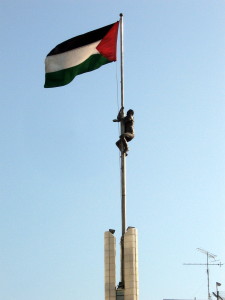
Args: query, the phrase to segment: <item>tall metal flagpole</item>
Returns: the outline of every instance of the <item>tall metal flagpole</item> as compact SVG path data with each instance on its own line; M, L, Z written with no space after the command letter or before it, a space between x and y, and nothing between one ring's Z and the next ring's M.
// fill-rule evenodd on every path
M122 151L121 156L121 190L122 202L121 200L122 207L121 205L122 211L122 234L123 236L126 230L126 171L126 155ZM124 79L123 62L124 58L123 39L123 14L120 14L120 39L121 59L121 107L124 107ZM125 133L124 132L124 129L123 122L121 122L121 134Z
M124 235L126 231L126 156L124 152L125 151L121 151L121 210L122 226L121 247L121 282L124 286ZM123 15L121 12L120 17L120 51L121 71L121 107L124 107L124 69L123 71L124 63L124 59L123 38ZM122 121L121 123L121 134L125 133L124 132L124 125Z

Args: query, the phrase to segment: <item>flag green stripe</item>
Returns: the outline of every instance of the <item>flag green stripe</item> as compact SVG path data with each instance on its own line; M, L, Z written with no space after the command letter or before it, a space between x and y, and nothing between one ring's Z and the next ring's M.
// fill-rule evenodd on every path
M45 76L45 83L44 87L46 88L57 87L66 85L72 81L76 76L86 72L92 71L96 69L97 69L103 65L112 62L100 54L95 54L91 56L86 60L77 66L62 70L56 72L46 73Z

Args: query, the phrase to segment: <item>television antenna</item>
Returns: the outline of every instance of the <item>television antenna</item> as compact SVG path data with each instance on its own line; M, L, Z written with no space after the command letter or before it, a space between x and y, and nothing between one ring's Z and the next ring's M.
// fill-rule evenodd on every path
M216 265L221 267L223 264L218 260L216 260L217 255L213 254L208 251L205 250L201 248L197 248L198 251L206 255L207 258L206 263L185 263L182 265L206 265L207 267L206 271L207 273L207 279L208 295L208 300L211 300L210 288L209 279L209 265ZM209 259L211 259L213 260L209 262ZM219 263L216 263L217 262Z
M218 295L218 292L217 294L213 292L213 294L217 299L218 300L223 300L223 298L222 297Z

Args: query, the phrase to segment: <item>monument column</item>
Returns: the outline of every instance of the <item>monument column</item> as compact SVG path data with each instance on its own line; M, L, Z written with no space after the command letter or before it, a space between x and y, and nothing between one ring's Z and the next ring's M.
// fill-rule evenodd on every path
M104 274L105 286L105 300L116 300L116 260L115 262L116 256L116 239L113 234L112 232L108 231L104 233L104 270L105 276Z

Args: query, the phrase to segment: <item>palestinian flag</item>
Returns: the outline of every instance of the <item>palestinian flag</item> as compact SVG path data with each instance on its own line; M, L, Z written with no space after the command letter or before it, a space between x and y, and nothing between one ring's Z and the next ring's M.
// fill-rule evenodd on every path
M47 56L45 62L45 88L49 88L63 86L71 82L77 75L94 70L106 64L116 60L117 37L119 22L117 22L112 24L87 33L78 36L70 39L56 46Z

